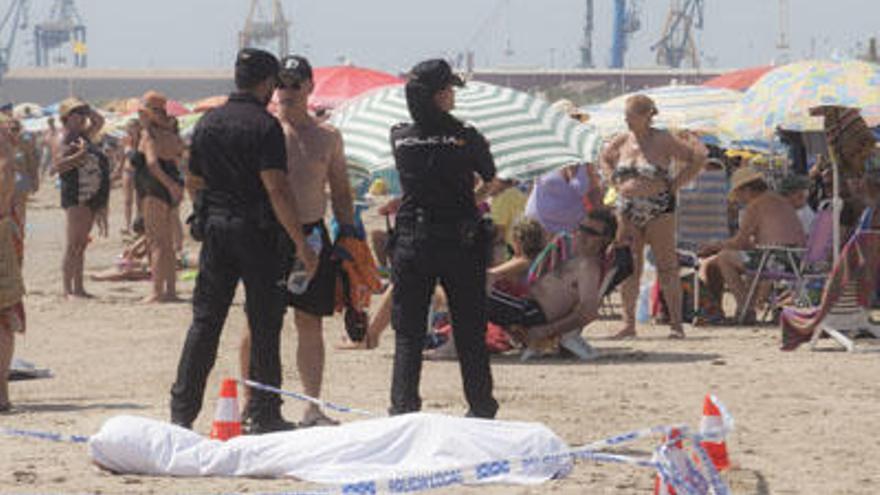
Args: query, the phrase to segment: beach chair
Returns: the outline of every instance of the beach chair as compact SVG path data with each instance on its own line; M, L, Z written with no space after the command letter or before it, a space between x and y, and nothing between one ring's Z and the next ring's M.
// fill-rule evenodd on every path
M751 307L758 285L763 281L777 285L784 284L792 287L796 306L806 307L811 305L807 289L809 281L826 277L831 266L829 262L833 245L833 217L830 209L824 209L819 212L813 222L804 248L773 246L755 246L762 253L757 269L752 272L747 272L752 278L744 306L738 316L738 322L742 324L745 320ZM771 255L784 260L785 270L770 270L768 266Z
M820 338L824 333L830 337L843 348L850 352L868 350L863 347L856 347L855 337L866 334L880 340L880 322L871 321L868 309L859 304L859 280L851 280L843 286L837 300L828 311L828 313L815 328L810 342L812 351L816 349ZM870 228L870 223L873 213L873 209L869 209L864 212L859 225L850 242L855 243L858 256L880 256L875 252L865 252L860 243L867 240L867 250L876 251L877 242L880 238L880 230ZM874 346L871 350L880 352L880 346Z
M816 327L810 340L811 350L816 350L822 335L828 335L834 341L849 352L868 350L864 347L856 345L855 338L862 334L868 334L880 340L880 323L871 321L868 311L858 303L858 283L854 281L845 285L835 304L829 309L828 313ZM880 351L880 346L872 346L871 351Z
M705 170L686 187L679 191L676 223L677 233L677 247L680 265L693 271L693 312L696 316L699 311L699 267L700 261L696 254L697 249L704 244L723 240L729 237L727 209L728 179L725 170Z

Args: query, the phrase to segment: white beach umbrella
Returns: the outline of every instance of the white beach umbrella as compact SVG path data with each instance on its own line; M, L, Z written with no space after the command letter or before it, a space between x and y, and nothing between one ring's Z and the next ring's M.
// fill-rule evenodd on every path
M592 126L580 124L542 99L507 88L479 82L470 82L463 88L457 89L455 116L476 127L489 140L499 176L507 178L529 178L555 168L595 159L600 143L598 134ZM411 121L402 85L395 85L367 93L335 111L331 121L343 134L347 158L350 163L371 173L394 166L389 137L390 128L397 123Z

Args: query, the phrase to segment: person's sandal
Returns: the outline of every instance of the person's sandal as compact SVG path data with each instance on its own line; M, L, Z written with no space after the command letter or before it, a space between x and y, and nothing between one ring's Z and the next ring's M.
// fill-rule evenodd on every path
M685 338L685 334L683 329L671 329L668 338L672 340L681 340Z

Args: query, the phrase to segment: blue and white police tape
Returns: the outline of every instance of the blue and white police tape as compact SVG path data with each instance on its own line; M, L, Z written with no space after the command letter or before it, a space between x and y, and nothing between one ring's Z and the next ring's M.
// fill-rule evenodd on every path
M680 493L702 495L708 493L708 487L711 486L713 495L729 495L729 489L721 479L718 471L702 446L700 442L718 440L718 430L709 435L704 435L691 432L689 428L684 427L676 437L667 437L667 441L658 448L653 459L659 464L658 471L664 483L670 484ZM686 455L684 448L677 446L678 442L690 444L695 452L693 456ZM706 470L705 476L695 461Z
M656 426L613 436L575 448L549 454L491 460L472 465L421 473L408 473L384 479L364 480L311 491L279 492L270 495L329 495L397 493L419 493L456 485L473 484L490 481L508 474L523 474L527 475L544 474L552 479L568 472L571 463L578 460L620 464L650 468L659 472L662 478L682 493L700 495L708 492L697 489L700 476L695 475L696 466L690 465L682 466L670 461L666 443L657 449L652 458L645 458L602 452L597 449L621 445L658 434L668 434L672 428L682 429L682 436L692 441L703 465L710 469L710 479L715 495L727 495L729 491L717 475L705 452L699 447L700 435L691 435L686 427ZM56 442L85 443L89 440L87 436L71 435L40 431L3 428L0 430L4 435L31 438Z
M27 430L4 427L1 427L0 432L5 436L30 438L63 443L75 443L79 444L88 442L89 437L87 436L62 434L60 433L32 430Z
M255 389L278 394L284 396L311 403L323 408L342 413L356 414L369 417L377 417L383 415L369 411L337 404L321 400L301 393L284 390L247 379L238 379L239 383Z
M682 494L703 495L707 493L709 484L694 463L671 462L669 458L672 449L664 449L665 444L657 449L652 458L642 458L596 451L596 446L607 447L626 443L661 433L667 433L674 427L660 426L635 431L611 437L579 447L545 455L494 460L474 465L423 473L410 473L386 479L367 480L345 484L333 489L328 493L343 494L418 493L456 485L471 484L488 481L506 474L544 474L551 477L566 472L573 461L582 460L622 464L650 468L658 471L663 479L680 488ZM711 483L715 495L726 495L730 492L718 477L716 482ZM703 461L702 465L710 470L710 478L717 478L717 472L712 475L713 466ZM692 435L687 430L681 435ZM679 455L686 460L691 456Z

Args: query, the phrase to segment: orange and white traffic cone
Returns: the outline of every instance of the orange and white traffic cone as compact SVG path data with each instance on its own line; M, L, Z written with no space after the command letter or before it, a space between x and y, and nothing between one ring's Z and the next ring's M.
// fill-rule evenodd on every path
M234 379L223 379L221 386L220 395L216 406L215 415L210 435L210 438L225 441L231 438L241 435L241 419L239 411L237 396L237 381Z
M713 431L723 431L724 425L720 412L711 395L707 395L704 400L703 415L700 426L700 430L701 434L707 434ZM718 442L704 441L699 444L706 452L716 469L720 472L730 467L730 463L727 452L725 439Z
M655 478L654 491L654 495L676 495L676 491L670 484L664 483L661 476L658 472ZM663 443L665 444L672 439L679 439L671 446L676 449L683 449L683 443L681 439L681 430L674 428L670 430L669 436L664 436Z

